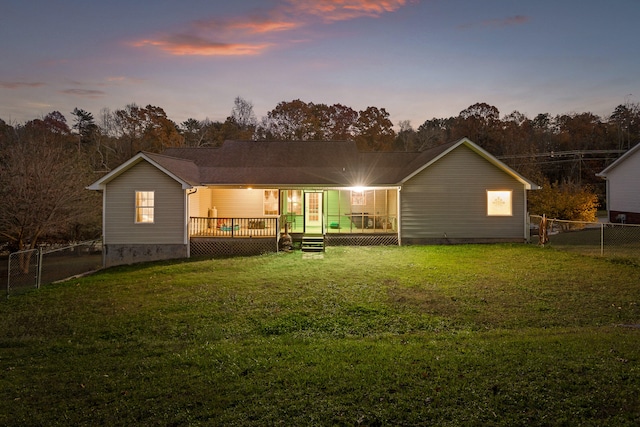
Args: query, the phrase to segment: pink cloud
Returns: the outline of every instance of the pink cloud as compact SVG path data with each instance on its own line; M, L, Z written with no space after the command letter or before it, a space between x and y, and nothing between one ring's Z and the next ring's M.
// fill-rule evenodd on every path
M255 55L260 53L270 46L266 43L253 44L249 43L223 43L210 41L196 36L182 35L178 35L168 37L164 39L150 40L143 40L132 44L137 47L153 46L173 55L182 56L186 55L199 56L238 56Z
M328 23L364 17L378 17L384 13L393 12L411 2L418 0L282 0L280 4L262 14L224 20L218 19L194 21L186 30L179 34L164 34L131 43L136 47L154 47L172 55L215 56L243 56L260 54L279 43L275 38L278 34L298 29L318 21Z
M361 17L377 17L385 13L393 12L406 5L407 0L287 0L297 10L302 13L319 16L325 21L339 21L353 19Z
M226 22L214 21L201 21L198 26L206 31L215 31L237 36L247 36L255 34L268 34L292 30L301 26L301 22L295 22L291 20L275 18L268 18L253 18L241 20L231 20Z
M45 86L45 84L41 82L23 82L17 81L15 82L0 82L0 88L7 89L32 88Z

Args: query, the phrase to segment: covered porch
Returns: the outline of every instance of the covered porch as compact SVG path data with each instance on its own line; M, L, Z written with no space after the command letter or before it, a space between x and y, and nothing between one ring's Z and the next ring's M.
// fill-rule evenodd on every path
M398 188L383 188L339 189L284 189L280 191L280 210L282 214L283 224L286 223L290 233L347 234L398 234Z
M284 189L201 187L189 197L189 237L192 244L192 253L199 254L210 251L203 246L223 245L227 252L232 239L236 247L244 247L243 252L250 251L249 247L256 247L258 252L277 251L279 238L285 231L290 234L294 242L300 242L305 235L323 235L327 245L361 245L398 244L398 207L399 191L397 187L381 188L288 188Z

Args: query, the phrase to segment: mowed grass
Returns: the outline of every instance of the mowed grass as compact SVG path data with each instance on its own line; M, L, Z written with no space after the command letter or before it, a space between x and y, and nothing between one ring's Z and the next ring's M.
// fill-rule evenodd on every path
M0 425L219 425L223 426L316 425L429 425L448 426L601 425L632 426L640 423L640 266L527 245L465 245L459 246L369 247L329 247L323 259L306 259L298 252L242 258L168 262L109 269L91 276L54 285L0 302Z

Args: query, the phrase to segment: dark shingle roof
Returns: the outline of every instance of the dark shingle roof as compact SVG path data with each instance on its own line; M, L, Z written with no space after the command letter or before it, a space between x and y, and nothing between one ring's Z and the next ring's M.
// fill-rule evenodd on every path
M348 186L365 185L369 186L398 184L406 177L439 155L455 143L446 144L424 152L359 152L354 142L346 141L227 141L219 148L172 148L165 151L163 156L192 161L199 171L200 184L235 185L303 185Z
M192 161L188 159L178 158L160 154L145 152L144 154L150 159L175 176L185 182L191 185L198 185L200 182L200 175L198 166Z
M464 145L523 184L528 189L540 188L467 139L457 141L441 145L422 152L359 152L354 142L344 141L297 141L293 142L277 141L268 142L244 141L226 141L222 146L215 148L171 148L160 154L141 152L88 187L93 190L101 190L109 182L136 164L146 159L180 182L184 188L200 185L235 186L261 186L316 187L393 186L400 185L460 145Z

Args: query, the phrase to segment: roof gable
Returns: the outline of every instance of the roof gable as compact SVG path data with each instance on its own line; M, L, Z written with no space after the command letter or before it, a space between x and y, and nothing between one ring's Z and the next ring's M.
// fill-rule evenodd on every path
M182 185L183 190L190 188L198 184L199 178L198 168L192 161L188 160L170 157L152 153L140 152L133 157L116 168L86 188L92 190L102 190L111 181L141 162L146 161Z
M595 175L607 179L608 175L616 168L621 164L625 163L628 159L634 157L636 152L640 151L640 142L633 147L627 151L620 157L610 165L600 172Z
M429 150L425 151L424 162L421 166L405 177L402 181L404 183L448 154L459 147L464 145L489 162L499 169L503 171L524 185L526 189L539 189L540 187L527 179L512 169L476 144L471 141L466 137L456 142L441 145Z

